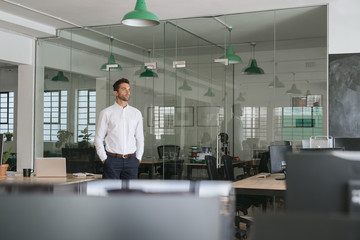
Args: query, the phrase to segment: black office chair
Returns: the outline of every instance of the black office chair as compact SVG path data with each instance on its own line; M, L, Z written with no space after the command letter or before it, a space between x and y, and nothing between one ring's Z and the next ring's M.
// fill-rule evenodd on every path
M174 145L161 145L157 147L158 154L160 159L165 159L174 160L178 158L180 153L180 146Z
M216 158L212 156L207 155L206 157L205 155L205 159L207 166L207 170L209 178L209 180L220 180L220 178L217 167L216 166Z
M182 175L184 163L184 160L167 160L169 161L164 161L163 165L165 170L164 169L164 173L160 173L164 175L164 179L178 179L178 180L182 179ZM162 169L162 166L159 168Z
M85 172L94 173L95 173L95 154L96 152L94 147L90 147L92 148L62 148L62 156L66 158L66 167L67 173Z
M236 203L235 226L237 227L236 231L236 235L240 238L247 238L247 232L250 228L253 222L249 219L240 216L240 211L245 215L249 214L247 210L253 205L256 206L262 205L264 210L266 205L266 197L260 196L236 195ZM222 163L224 164L225 172L225 179L231 181L236 181L243 178L244 175L239 175L235 177L234 173L233 160L233 156L224 155L222 158ZM247 230L240 229L240 223L245 223Z
M228 155L224 155L223 157L222 155L222 163L224 164L225 172L225 179L230 181L234 181L239 180L245 177L243 176L245 175L239 175L235 176L234 174L233 157ZM244 170L243 172L245 172Z
M157 147L159 158L164 160L164 164L160 166L157 170L158 173L165 179L170 179L174 176L175 179L181 179L183 170L184 160L178 160L180 152L180 146L174 145L161 145Z

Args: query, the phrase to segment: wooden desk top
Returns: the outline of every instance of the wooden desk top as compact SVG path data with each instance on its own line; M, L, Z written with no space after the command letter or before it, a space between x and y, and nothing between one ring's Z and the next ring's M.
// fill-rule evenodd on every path
M5 178L0 179L0 184L34 184L55 185L65 185L70 184L79 183L96 180L102 178L102 174L96 174L95 176L79 177L75 177L71 174L67 174L67 177L39 177L39 178L35 176L27 177L23 177L22 174L15 174L17 175L12 175L8 176Z
M271 174L265 178L261 178L257 176L267 174L265 173L260 173L258 174L248 178L237 181L232 184L233 188L238 189L260 190L284 191L286 191L286 181L284 180L277 180L274 178L278 177L282 177L285 175L281 173L277 174Z

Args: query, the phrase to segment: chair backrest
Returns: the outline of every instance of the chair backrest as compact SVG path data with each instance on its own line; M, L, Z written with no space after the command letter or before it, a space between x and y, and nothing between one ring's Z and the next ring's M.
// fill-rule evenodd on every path
M269 172L269 166L268 168L270 155L268 151L266 152L259 153L260 161L259 165L258 172Z
M174 145L161 145L157 147L158 153L160 159L174 159L172 160L178 159L180 152L180 146Z
M172 176L175 176L175 179L181 179L182 177L183 168L184 164L184 160L166 160L168 161L164 161L164 179L172 179Z
M67 173L85 172L94 173L95 173L95 148L93 147L91 148L62 148L62 156L66 158L66 167Z
M234 181L235 181L234 171L233 162L233 157L228 155L223 155L222 158L222 163L224 164L225 172L225 180Z
M269 146L270 158L270 173L278 173L283 172L286 165L285 158L286 153L291 152L292 152L292 146L290 145L285 145L279 146L275 145L273 146Z
M212 156L208 155L204 157L207 165L207 169L208 175L210 180L219 180L218 168L217 170L216 165L216 158Z

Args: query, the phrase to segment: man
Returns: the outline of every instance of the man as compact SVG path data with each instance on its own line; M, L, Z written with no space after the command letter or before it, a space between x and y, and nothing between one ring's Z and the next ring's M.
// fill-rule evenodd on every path
M125 77L115 82L113 86L114 94L116 97L116 102L111 106L101 111L98 120L95 138L95 144L98 156L104 165L103 178L106 179L137 179L138 169L144 150L143 120L141 112L127 103L130 97L130 88L129 81Z

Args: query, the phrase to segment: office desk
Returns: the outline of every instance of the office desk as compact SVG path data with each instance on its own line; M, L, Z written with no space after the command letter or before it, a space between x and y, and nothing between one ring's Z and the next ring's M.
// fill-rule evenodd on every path
M195 169L207 169L207 164L205 163L192 163L189 161L187 161L183 164L186 166L187 170L187 179L191 180L192 178L192 170ZM244 166L245 162L241 161L233 161L233 165L234 167L238 167L240 168ZM223 164L222 165L223 167Z
M89 181L97 180L102 178L102 174L96 174L95 176L79 177L75 177L71 174L69 174L65 177L38 177L34 176L28 177L23 177L21 173L16 175L10 175L5 178L0 179L0 193L24 193L28 192L47 193L81 193L84 191L83 184Z
M259 178L258 176L267 173L259 173L259 174L234 182L232 185L238 194L253 195L274 196L285 196L286 188L286 180L276 180L275 178L285 176L281 173L276 174L272 174L265 178Z
M276 174L272 174L265 178L259 178L258 176L267 173L260 173L251 177L234 182L232 185L236 192L236 194L250 195L254 195L269 196L273 198L273 205L275 210L276 197L284 197L286 192L286 180L276 180L277 177L282 177L285 175L281 173Z
M141 162L138 170L139 172L139 174L144 172L148 173L149 179L152 179L153 177L153 173L156 169L156 167L160 166L163 164L163 160L158 158L143 158Z

